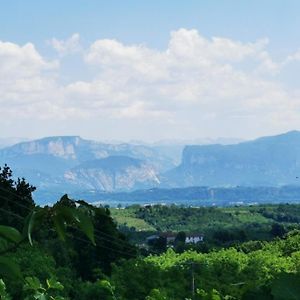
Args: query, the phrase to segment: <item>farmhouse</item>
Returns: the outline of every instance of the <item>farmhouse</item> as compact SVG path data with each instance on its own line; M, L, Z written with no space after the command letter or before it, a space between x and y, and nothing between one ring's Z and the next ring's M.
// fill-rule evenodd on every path
M204 236L203 234L187 234L186 236L185 243L188 244L197 244L199 242L203 242Z
M148 244L160 238L164 238L165 239L167 244L174 244L178 233L170 232L163 232L159 234L152 235L146 238L146 240L147 244ZM200 233L186 233L185 242L185 244L196 244L199 242L203 242L204 238L204 235Z

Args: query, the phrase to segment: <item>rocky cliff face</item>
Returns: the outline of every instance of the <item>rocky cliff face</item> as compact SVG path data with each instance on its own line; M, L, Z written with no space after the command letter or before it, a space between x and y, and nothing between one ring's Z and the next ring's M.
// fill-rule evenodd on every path
M47 154L66 159L76 159L76 151L79 146L83 140L79 137L75 136L73 137L51 137L38 140L31 141L20 143L2 150L2 155L12 156L20 154L24 155Z
M33 141L20 143L0 150L0 166L7 162L11 166L16 176L25 176L28 181L44 191L61 193L70 193L81 190L106 191L128 191L153 187L183 187L198 186L221 187L244 186L271 186L294 185L300 183L300 144L300 132L295 131L280 135L262 138L253 141L230 145L207 145L185 146L180 165L174 168L171 156L167 157L166 148L162 149L143 145L125 144L107 144L83 139L77 136L65 137L51 137Z
M159 185L158 173L174 166L171 159L161 154L155 149L143 145L121 144L107 144L83 139L77 136L70 136L66 137L50 137L32 141L20 143L13 146L0 149L0 166L6 163L11 166L17 176L26 176L26 179L39 188L48 189L53 187L64 192L80 189L91 189L107 191L129 190L137 188L142 188Z
M79 164L91 160L105 158L111 156L128 156L134 158L141 159L151 163L157 170L162 171L172 168L174 165L171 158L166 155L160 154L159 151L153 148L141 145L123 144L107 144L83 139L78 136L66 136L62 137L49 137L37 140L20 143L0 150L0 162L8 159L18 157L18 156L49 155L54 157L72 161Z
M232 145L186 146L183 152L182 161L178 167L171 171L165 174L166 182L172 186L235 186L240 185L249 186L258 185L275 186L289 184L298 184L298 177L300 177L300 132L294 131L286 134L276 136L261 138L253 141Z
M64 173L64 177L66 181L75 185L80 186L84 189L89 189L101 191L123 191L141 188L156 186L159 184L159 179L154 168L143 161L123 156L113 156L103 159L95 160L84 163Z

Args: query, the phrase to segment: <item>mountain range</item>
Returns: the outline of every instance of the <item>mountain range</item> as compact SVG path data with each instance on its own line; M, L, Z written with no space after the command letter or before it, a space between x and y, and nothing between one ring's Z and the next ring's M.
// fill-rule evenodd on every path
M198 145L186 146L183 151L182 160L179 166L169 171L165 175L167 185L175 187L194 186L216 186L229 187L241 185L242 186L280 186L298 183L300 176L300 131L292 131L281 135L260 138L252 141L244 142L232 145Z
M64 136L48 137L36 140L17 143L0 149L0 165L8 164L13 170L16 176L24 177L32 184L38 187L37 198L38 202L45 201L38 196L48 194L47 200L51 201L51 195L62 193L76 194L110 192L130 192L140 189L145 190L155 188L184 188L192 186L202 186L224 188L232 188L241 186L254 187L260 187L264 186L277 187L288 185L297 185L300 177L300 131L292 131L281 135L260 138L255 140L231 144L189 145L184 146L177 143L164 143L151 145L132 143L120 143L116 144L104 143L83 139L78 136Z
M174 167L174 163L171 158L159 153L156 149L142 145L120 144L107 144L83 139L77 136L66 136L62 137L50 137L26 142L18 143L12 146L0 149L0 165L7 164L14 170L14 175L24 177L34 185L41 189L57 190L70 192L81 189L85 190L89 189L110 191L119 190L127 190L151 187L159 184L158 174Z

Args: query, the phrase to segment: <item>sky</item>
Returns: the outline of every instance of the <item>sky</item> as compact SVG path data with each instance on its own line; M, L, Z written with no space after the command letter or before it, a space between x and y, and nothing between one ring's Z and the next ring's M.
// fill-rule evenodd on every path
M300 130L300 17L300 1L284 0L218 1L180 0L123 1L81 0L23 1L0 1L0 138L15 137L37 138L58 135L75 135L98 140L134 140L155 141L167 139L190 139L228 137L247 139L294 130Z

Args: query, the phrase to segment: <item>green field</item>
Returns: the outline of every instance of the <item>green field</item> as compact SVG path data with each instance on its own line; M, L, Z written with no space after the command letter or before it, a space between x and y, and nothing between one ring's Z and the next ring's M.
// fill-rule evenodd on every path
M122 226L126 226L129 228L133 228L137 231L156 231L155 227L151 225L144 220L136 217L133 210L127 209L118 209L114 208L116 209L111 209L111 213L113 218L117 223L118 225Z
M278 234L282 234L290 230L299 228L300 212L300 205L294 204L281 204L279 205L269 205L228 207L224 208L212 207L201 207L197 208L193 207L166 206L156 205L151 207L133 206L122 209L111 209L112 216L120 228L130 230L132 240L142 242L143 238L154 231L159 232L168 232L166 231L178 232L183 231L187 233L196 232L204 234L208 243L216 244L214 240L217 235L229 236L223 240L228 240L228 243L236 241L242 242L250 240L270 240ZM276 228L282 231L276 234Z

